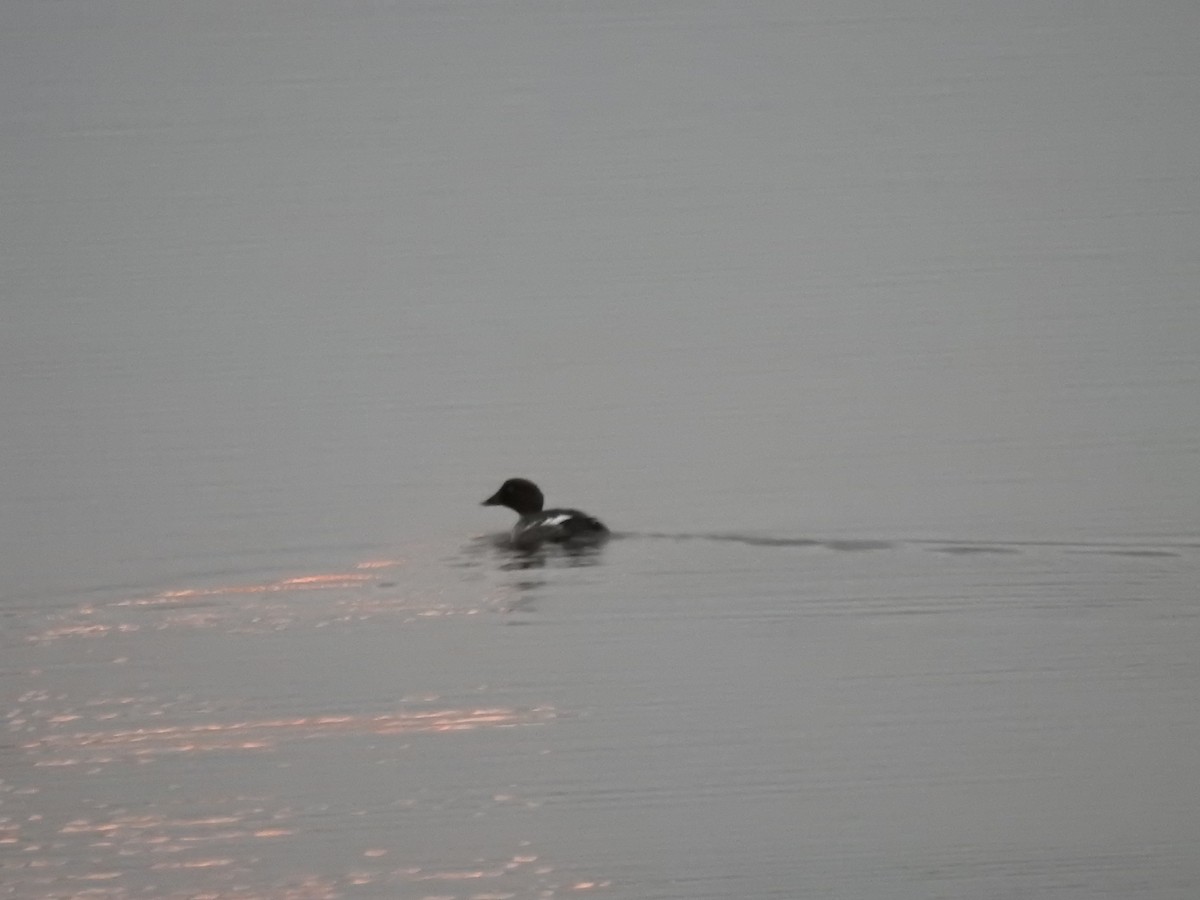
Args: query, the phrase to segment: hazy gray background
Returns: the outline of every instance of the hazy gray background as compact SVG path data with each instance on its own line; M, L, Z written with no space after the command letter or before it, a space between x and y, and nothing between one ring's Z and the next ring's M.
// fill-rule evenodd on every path
M1194 3L692 2L87 2L0 4L0 615L11 740L0 751L0 896L376 896L869 897L1195 897L1200 881L1197 577L1200 573L1200 171L1197 167L1200 9ZM507 514L476 505L512 474L538 479L552 502L582 506L627 535L598 557L525 569L477 535L507 527ZM210 746L178 735L229 734Z

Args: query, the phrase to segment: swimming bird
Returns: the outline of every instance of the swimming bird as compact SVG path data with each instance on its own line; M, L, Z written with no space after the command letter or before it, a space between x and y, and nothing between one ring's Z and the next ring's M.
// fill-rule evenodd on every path
M544 499L542 491L531 481L521 478L510 478L490 497L480 505L506 507L517 513L519 518L511 533L512 544L521 549L535 549L545 543L550 543L574 546L599 543L608 538L610 533L607 527L594 517L575 509L543 509Z

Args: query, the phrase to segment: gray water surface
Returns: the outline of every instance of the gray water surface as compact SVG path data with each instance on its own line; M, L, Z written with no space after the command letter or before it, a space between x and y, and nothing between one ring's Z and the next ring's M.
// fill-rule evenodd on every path
M0 746L0 897L527 898L1194 898L1200 888L1200 663L1200 478L1200 177L1195 166L1198 9L1188 4L1088 7L1067 3L255 3L65 2L0 5L0 676L7 720ZM506 476L535 478L555 505L581 506L619 533L598 553L515 555L502 544L510 514L478 505Z

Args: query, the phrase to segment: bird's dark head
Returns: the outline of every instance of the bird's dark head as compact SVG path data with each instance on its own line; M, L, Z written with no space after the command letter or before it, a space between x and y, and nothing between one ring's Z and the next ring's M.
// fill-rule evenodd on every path
M536 484L526 479L518 478L514 478L506 480L499 490L480 504L487 506L501 506L506 507L522 515L539 512L543 509L544 499L543 494Z

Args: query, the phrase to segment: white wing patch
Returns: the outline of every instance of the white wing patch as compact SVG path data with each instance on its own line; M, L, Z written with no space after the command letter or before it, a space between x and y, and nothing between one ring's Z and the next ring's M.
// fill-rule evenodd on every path
M552 526L559 525L571 518L571 514L560 514L544 520L538 525L543 526Z

